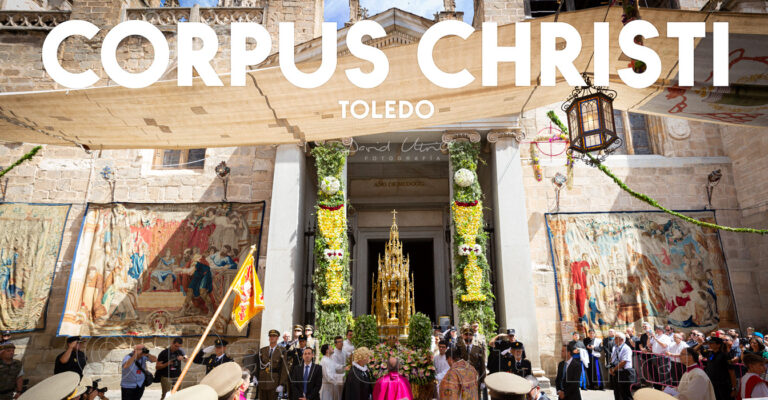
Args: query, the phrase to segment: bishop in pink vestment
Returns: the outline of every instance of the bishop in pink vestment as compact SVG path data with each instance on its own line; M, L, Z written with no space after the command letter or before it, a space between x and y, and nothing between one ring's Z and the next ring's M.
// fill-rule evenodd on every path
M373 400L412 400L413 398L408 379L397 372L399 368L399 360L393 357L388 360L388 367L389 373L378 380L375 385L373 393Z

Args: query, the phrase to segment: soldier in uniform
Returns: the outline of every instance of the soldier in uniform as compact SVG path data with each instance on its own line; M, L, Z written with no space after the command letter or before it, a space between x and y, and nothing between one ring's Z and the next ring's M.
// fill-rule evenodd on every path
M197 364L201 364L205 365L207 374L216 367L222 364L233 361L226 353L226 347L228 343L226 340L218 339L214 343L214 345L208 347L196 355L193 362ZM203 353L210 353L214 353L204 357Z
M289 370L293 365L297 365L302 363L303 361L302 357L304 348L308 347L307 344L307 337L304 335L300 335L298 339L298 343L291 347L291 348L288 352L288 366Z
M259 351L257 359L257 365L258 398L261 400L274 400L278 399L278 394L283 394L288 384L288 371L283 348L277 344L279 336L279 331L273 329L269 331L269 345L262 347Z
M532 373L531 362L523 357L524 348L521 342L513 342L511 349L512 357L508 359L507 363L510 372L517 375L521 377L526 377Z
M13 393L20 393L22 389L23 379L23 372L22 361L14 359L15 347L12 341L0 345L0 400L10 400L16 398Z
M513 341L514 339L515 329L508 329L506 334L500 334L491 339L489 346L488 369L490 373L501 372L511 372L511 367L514 360L512 349L513 344L518 343L522 347L522 342ZM525 354L523 350L523 358L525 358Z
M313 349L313 353L315 356L314 360L316 363L318 356L318 340L312 336L313 334L313 326L308 324L305 327L304 333L307 338L306 346Z
M463 359L468 361L475 369L478 375L478 382L483 382L486 374L486 369L485 350L482 346L473 345L473 333L470 327L465 327L462 331L462 338L458 342L457 348L458 348Z

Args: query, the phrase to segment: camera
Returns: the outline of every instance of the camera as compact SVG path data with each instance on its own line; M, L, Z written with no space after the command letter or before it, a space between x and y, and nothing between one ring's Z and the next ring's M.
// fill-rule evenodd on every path
M142 353L145 355L150 353L149 348L148 350L145 346L142 350Z
M107 392L108 390L108 388L107 387L99 388L99 383L101 380L101 378L97 379L94 379L92 382L92 389L99 392L103 394Z

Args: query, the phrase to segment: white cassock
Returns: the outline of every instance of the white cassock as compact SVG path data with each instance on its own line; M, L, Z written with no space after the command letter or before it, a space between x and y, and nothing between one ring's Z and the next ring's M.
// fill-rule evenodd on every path
M331 357L323 357L320 363L322 367L323 376L320 394L320 400L341 400L342 395L344 375L335 372L337 369L337 365Z
M436 372L437 388L437 392L439 395L439 386L441 381L450 368L450 366L447 361L445 355L438 354L434 357L433 361L435 368Z
M695 368L682 375L681 379L676 391L677 391L676 397L681 400L716 400L715 394L710 380L702 368Z
M339 373L343 373L348 359L349 355L342 350L337 350L339 349L334 348L334 352L332 356L333 361L336 363L337 368L335 372Z
M343 343L342 351L345 353L347 358L352 354L355 348L355 346L347 339L345 339Z

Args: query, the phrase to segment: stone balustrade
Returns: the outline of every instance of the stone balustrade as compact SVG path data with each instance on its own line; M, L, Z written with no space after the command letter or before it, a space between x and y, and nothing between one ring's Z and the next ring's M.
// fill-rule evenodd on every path
M263 8L229 7L201 8L194 7L190 8L178 7L163 7L161 8L134 8L126 10L126 19L131 20L139 20L146 21L163 29L175 29L177 22L203 22L212 26L228 25L234 22L251 22L262 23Z
M59 24L70 19L71 11L26 11L2 10L0 13L0 30L51 30Z

